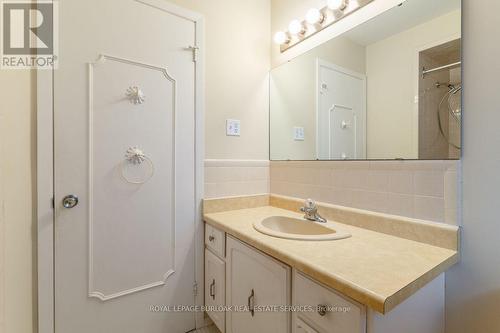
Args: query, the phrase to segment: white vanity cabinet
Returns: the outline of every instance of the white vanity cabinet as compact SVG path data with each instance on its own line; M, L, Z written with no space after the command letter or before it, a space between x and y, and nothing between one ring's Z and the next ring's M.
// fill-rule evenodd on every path
M291 272L290 267L233 238L228 235L226 257L227 267L226 276L227 286L226 305L244 308L227 312L226 317L227 322L226 331L230 333L285 333L290 332L290 312L275 308L264 308L268 306L287 306L291 304L290 294Z
M387 314L383 315L318 282L272 257L207 224L205 228L205 305L213 307L226 307L229 311L206 311L222 333L387 333L442 333L444 325L444 274L433 280ZM289 307L284 309L278 307Z

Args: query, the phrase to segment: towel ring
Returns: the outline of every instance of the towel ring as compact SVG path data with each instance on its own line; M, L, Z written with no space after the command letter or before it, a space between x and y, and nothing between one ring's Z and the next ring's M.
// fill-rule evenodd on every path
M137 185L143 184L150 180L153 176L155 172L155 168L153 163L151 159L145 155L141 149L137 147L131 147L126 150L125 159L121 163L121 176L127 183L134 184L139 184ZM125 167L127 164L140 165L144 163L145 161L149 166L149 170L148 174L146 178L140 181L132 180L125 175Z

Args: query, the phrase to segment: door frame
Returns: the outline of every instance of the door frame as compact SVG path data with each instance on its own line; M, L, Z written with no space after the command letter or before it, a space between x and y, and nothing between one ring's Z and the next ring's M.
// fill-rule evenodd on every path
M321 86L320 77L320 71L321 67L326 67L335 71L343 73L347 75L352 76L361 80L363 84L363 99L362 108L363 108L361 112L363 116L363 133L362 144L363 148L361 154L363 159L366 159L367 153L367 83L367 75L351 70L328 61L322 59L318 57L316 60L315 103L316 103L315 111L316 121L315 119L316 131L316 159L319 159L319 123L320 89L321 91L320 84ZM357 156L355 159L359 159Z
M36 168L37 180L37 272L38 302L38 333L55 333L55 277L54 272L55 260L54 233L55 235L54 184L55 167L54 162L54 149L53 70L38 70L37 71L37 164ZM195 45L198 49L195 64L195 211L195 260L195 270L196 292L194 298L194 305L203 306L204 285L203 281L204 271L204 260L203 256L204 240L204 232L202 220L202 207L204 176L203 168L204 162L204 143L205 71L205 32L203 15L162 0L132 0L158 9L195 23ZM204 315L201 311L194 314L196 328L204 326Z

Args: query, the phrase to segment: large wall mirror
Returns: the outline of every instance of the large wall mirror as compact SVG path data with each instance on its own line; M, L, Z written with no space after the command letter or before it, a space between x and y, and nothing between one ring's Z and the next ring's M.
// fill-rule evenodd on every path
M342 160L365 159L459 159L461 150L462 89L461 74L461 0L408 0L382 14L272 70L270 77L270 160Z

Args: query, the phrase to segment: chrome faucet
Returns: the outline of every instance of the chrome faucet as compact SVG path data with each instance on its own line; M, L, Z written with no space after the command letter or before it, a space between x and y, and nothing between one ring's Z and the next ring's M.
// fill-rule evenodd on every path
M304 218L310 221L313 221L322 223L326 223L327 221L326 219L321 216L320 215L317 210L317 206L314 200L308 198L305 202L305 206L300 208L301 211L305 213Z

